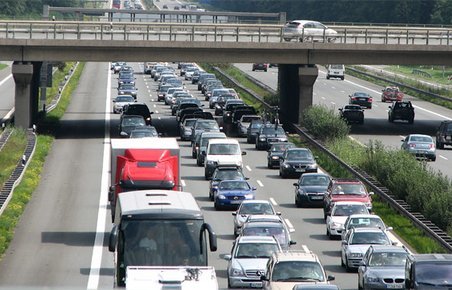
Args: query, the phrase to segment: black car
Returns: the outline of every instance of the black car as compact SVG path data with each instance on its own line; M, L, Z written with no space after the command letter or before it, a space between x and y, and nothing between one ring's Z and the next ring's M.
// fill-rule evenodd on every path
M364 110L358 105L347 105L342 108L339 108L340 116L340 117L348 123L354 123L363 124L364 122Z
M136 88L134 84L120 84L118 88L118 95L132 95L136 100L137 98L137 93L138 89Z
M409 101L394 101L390 107L389 105L388 116L388 121L390 122L394 122L394 120L403 120L408 121L409 124L413 124L415 115L414 108L411 102Z
M202 105L201 104L199 100L195 98L183 98L178 98L176 102L171 108L171 112L173 116L176 116L178 111L182 110L183 109L191 107L198 108ZM190 99L191 99L193 100L191 101Z
M323 200L330 182L331 178L329 175L322 173L307 173L303 174L297 182L293 184L295 188L295 203L297 207L314 206L323 207Z
M202 108L196 107L187 107L189 108L185 108L179 111L177 120L180 124L181 121L182 123L184 119L185 119L187 115L199 114L203 114L204 113Z
M152 125L152 121L151 116L154 112L151 112L146 104L142 103L131 103L133 104L128 104L124 106L123 113L123 115L139 115L143 117L146 122L147 125Z
M159 137L159 134L154 126L147 126L143 127L138 127L132 130L129 135L129 138L136 138L155 137Z
M256 136L256 140L255 145L256 149L260 150L264 150L269 149L272 143L283 142L287 142L288 140L286 133L282 127L274 124L266 124L260 128Z
M124 114L120 116L119 131L120 136L124 138L128 138L133 130L138 128L142 128L146 127L146 122L142 116L138 115L124 115Z
M373 99L372 98L368 93L362 92L354 92L353 94L349 95L349 104L354 104L362 106L360 107L365 107L369 109L373 108L372 107L372 103Z
M209 198L212 202L214 199L214 191L216 191L219 183L223 180L245 180L249 179L245 177L240 167L228 166L218 166L213 173L212 178L210 181L209 188Z
M243 107L239 107L232 111L232 122L237 128L238 123L242 117L242 116L247 115L257 115L257 112L255 108L251 106L249 106L242 108Z
M260 120L252 120L247 129L247 133L246 135L248 144L254 144L256 141L256 137L260 129L264 124L264 122L261 118Z
M227 100L235 100L237 99L235 95L231 94L223 94L218 97L216 102L214 106L215 110L215 115L218 116L222 115L223 114L223 110L225 106Z
M244 106L244 104L243 100L238 99L236 100L230 100L226 102L224 107L223 108L222 112L223 116L223 123L231 123L232 121L232 112L235 108L240 106Z
M309 149L305 148L288 148L280 158L280 165L279 174L282 178L286 178L292 176L299 177L301 174L313 172L317 172L317 164L315 159L312 153Z
M294 143L288 142L279 142L277 143L273 143L268 151L267 159L268 163L267 167L270 168L279 167L280 162L280 158L284 153L286 149L296 147Z
M436 147L439 149L444 149L444 145L452 145L452 121L442 121L440 125L436 134Z

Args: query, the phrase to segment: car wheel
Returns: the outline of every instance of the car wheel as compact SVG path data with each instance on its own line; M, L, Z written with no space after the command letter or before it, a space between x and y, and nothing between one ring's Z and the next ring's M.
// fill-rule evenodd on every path
M341 256L341 266L344 267L345 267L345 265L342 258L342 253Z
M345 266L346 272L351 272L352 270L349 266L347 257L345 261Z
M411 124L415 123L414 122L414 118L410 118L412 119L409 119L408 123Z
M292 40L289 38L284 38L284 41L288 42Z
M440 142L437 141L436 143L436 147L440 149L444 149L444 144Z
M436 156L435 156L431 158L431 161L434 162L436 161Z
M392 117L390 116L388 116L388 121L392 123L393 121Z
M210 201L214 201L214 199L213 195L211 191L209 191L209 199Z
M329 80L330 78L329 74L328 76L327 74L326 79Z
M228 279L228 288L232 288L232 285L231 285L229 277L228 277L227 281Z
M296 196L295 198L295 204L297 208L301 208L302 206L302 204L299 200L299 198L298 200Z
M252 143L250 138L248 136L247 138L247 143L250 144Z
M341 76L341 80L344 80L345 79L344 75L342 78Z
M265 69L264 72L267 72L267 69Z
M329 229L328 231L328 227L326 227L326 234L331 240L331 235Z

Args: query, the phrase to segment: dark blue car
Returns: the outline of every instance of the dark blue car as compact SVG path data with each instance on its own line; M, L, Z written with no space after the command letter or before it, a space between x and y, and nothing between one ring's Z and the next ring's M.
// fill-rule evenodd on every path
M256 188L250 186L250 184L245 180L223 180L218 184L218 188L214 193L214 205L217 210L225 208L232 208L236 209L241 204L243 200L251 200L255 199L255 192Z

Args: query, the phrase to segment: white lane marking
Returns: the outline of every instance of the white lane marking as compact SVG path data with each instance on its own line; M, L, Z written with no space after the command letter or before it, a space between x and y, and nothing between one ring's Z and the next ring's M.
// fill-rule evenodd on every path
M2 85L11 78L12 78L12 74L11 74L6 77L1 81L0 82L0 87Z
M335 102L331 102L332 106L333 105L337 104Z
M253 170L247 165L244 167L249 171L251 172Z
M108 172L110 160L110 116L111 90L111 77L110 64L108 64L106 99L105 110L104 141L103 156L103 160L100 192L98 213L96 229L96 234L93 249L87 289L98 289L104 240L104 233L106 229L107 203L109 173Z
M154 108L157 107L155 103L153 106Z
M327 99L325 97L321 97L322 101L323 100Z
M439 155L439 157L445 160L447 160L449 159L441 155Z
M275 206L279 205L278 204L274 198L271 198L269 199L271 203Z
M146 83L146 88L149 89L149 87Z
M307 245L302 245L303 250L306 252L310 252L309 247L308 249Z
M161 120L161 117L158 117L158 120Z
M256 181L260 187L264 187L263 183L259 180Z
M344 93L346 92L342 90L342 91L339 92Z
M157 114L160 112L156 111L154 112Z
M335 89L337 89L333 86L330 88Z
M152 91L148 89L148 93L150 94L151 92Z
M182 187L185 187L186 185L185 181L182 179L181 182Z
M288 227L290 232L296 231L295 230L295 229L289 219L284 219L284 220Z

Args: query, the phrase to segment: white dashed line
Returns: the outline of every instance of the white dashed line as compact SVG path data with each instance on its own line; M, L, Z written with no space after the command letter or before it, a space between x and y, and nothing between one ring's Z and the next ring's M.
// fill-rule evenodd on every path
M439 157L445 160L447 160L449 159L441 155L439 155Z
M157 114L160 112L156 111L154 112ZM160 117L159 116L159 118L160 118Z
M290 232L294 232L295 230L289 219L284 219L284 220L288 227Z
M345 91L340 91L341 93L345 93Z
M249 171L251 172L253 170L247 165L244 167Z
M271 198L269 199L270 201L273 205L273 206L277 206L278 204L275 200L274 198Z
M185 181L183 180L181 180L181 183L182 187L185 187L186 185Z
M321 97L322 101L323 100L327 99L325 97Z
M337 104L335 102L331 102L332 106L333 105Z
M152 91L148 89L148 93L150 94L151 92Z
M154 108L157 107L155 103L153 106Z
M306 245L302 245L303 250L306 252L310 252L310 251Z
M337 89L333 86L330 88L335 89Z
M161 120L161 117L158 117L158 120Z
M264 187L263 183L259 180L256 181L257 183L260 187Z

